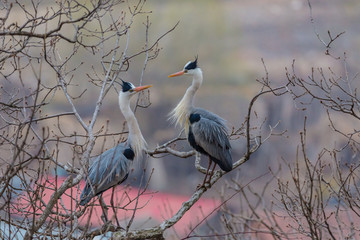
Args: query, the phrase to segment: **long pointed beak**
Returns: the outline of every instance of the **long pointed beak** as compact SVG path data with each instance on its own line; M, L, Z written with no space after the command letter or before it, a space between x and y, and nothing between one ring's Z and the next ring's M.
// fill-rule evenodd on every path
M183 69L182 71L177 72L172 74L168 76L169 78L172 77L180 76L184 74L185 73Z
M138 92L149 88L153 86L151 85L146 85L142 86L139 86L133 89L134 91Z

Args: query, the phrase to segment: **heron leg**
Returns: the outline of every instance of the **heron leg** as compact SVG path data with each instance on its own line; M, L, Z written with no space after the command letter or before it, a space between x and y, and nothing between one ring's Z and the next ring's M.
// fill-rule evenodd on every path
M216 163L214 163L214 165L210 173L208 181L208 182L211 187L211 179L214 174L215 169L216 165Z
M206 180L209 174L209 170L211 166L212 162L209 156L209 164L207 168L206 174L204 178L203 182L200 186L199 184L197 188L200 188L204 186L204 188L207 181Z
M107 218L108 212L108 208L105 203L103 197L102 199L102 194L100 194L99 198L99 202L103 212L102 219L104 223L107 223L108 221L108 216Z
M117 213L114 205L114 201L113 200L116 186L117 185L113 186L112 191L111 199L110 202L115 218L116 222L118 227L120 227L120 225L119 221L117 217Z

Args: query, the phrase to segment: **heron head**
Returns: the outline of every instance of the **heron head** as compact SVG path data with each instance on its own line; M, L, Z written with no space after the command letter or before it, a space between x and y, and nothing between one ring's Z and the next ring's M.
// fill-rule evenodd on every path
M170 75L167 77L174 77L184 75L184 74L193 75L199 68L197 62L198 58L197 55L194 61L190 61L187 63L185 65L183 70Z
M146 89L152 87L152 85L147 85L136 87L130 82L126 82L122 80L121 79L122 83L121 85L122 87L122 92L121 90L120 95L123 95L128 97L129 98L136 94L137 93Z

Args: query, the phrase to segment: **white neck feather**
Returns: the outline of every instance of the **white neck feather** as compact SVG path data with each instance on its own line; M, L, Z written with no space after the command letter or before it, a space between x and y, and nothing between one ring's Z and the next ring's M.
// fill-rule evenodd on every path
M137 121L133 112L130 107L130 99L127 97L120 95L119 97L119 101L120 109L124 116L128 126L129 132L127 141L130 146L134 152L135 153L135 157L136 159L140 157L145 149L146 149L147 144L141 132Z
M203 77L202 72L200 68L196 68L194 71L192 84L186 91L183 97L176 107L170 112L170 120L178 125L183 126L186 121L187 118L193 108L193 103L195 94L197 90L198 90L202 83Z

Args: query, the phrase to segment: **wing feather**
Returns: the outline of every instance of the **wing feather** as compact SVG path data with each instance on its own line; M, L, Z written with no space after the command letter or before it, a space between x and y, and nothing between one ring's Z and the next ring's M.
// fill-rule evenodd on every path
M231 146L229 140L227 136L227 129L225 124L225 120L221 118L215 114L207 111L203 109L197 109L191 113L195 114L199 114L201 118L199 121L195 122L191 125L191 130L194 136L195 141L204 151L210 155L217 164L219 164L222 169L230 171L232 167Z
M123 154L125 148L124 144L120 144L115 147L108 150L98 156L89 169L88 176L86 179L86 185L80 197L80 204L84 205L91 200L91 198L124 181L127 177L129 172L131 161L126 158Z

